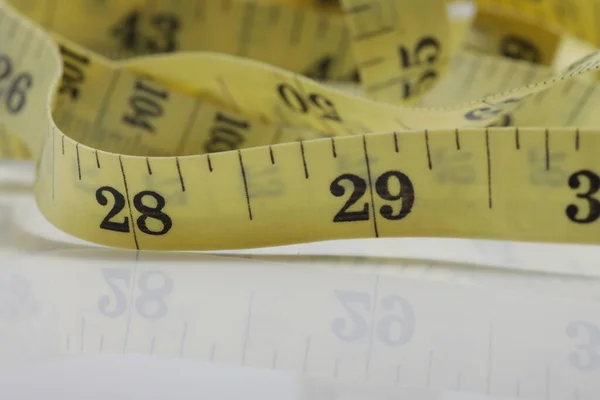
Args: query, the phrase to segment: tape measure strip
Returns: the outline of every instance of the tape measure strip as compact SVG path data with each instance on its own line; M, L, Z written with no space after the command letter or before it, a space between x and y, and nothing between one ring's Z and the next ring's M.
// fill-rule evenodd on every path
M586 179L593 185L596 175L585 166L592 158L583 153L594 150L595 132L570 129L483 129L520 103L525 97L598 67L598 57L595 52L558 77L463 105L441 109L409 109L351 97L298 76L257 63L216 54L187 54L135 59L112 69L112 78L125 70L147 75L172 89L212 98L245 115L269 121L277 120L278 111L284 115L279 121L342 136L361 128L367 131L419 128L426 130L340 137L189 157L143 157L109 153L86 146L65 135L51 123L49 105L60 74L60 57L54 44L37 28L2 4L4 64L12 69L2 117L9 129L21 135L37 161L36 199L43 213L57 227L80 238L105 245L145 249L208 249L239 248L353 237L414 236L490 237L506 239L578 242L597 242L598 236L588 223L596 219L593 206L586 217L581 201L572 205L578 195L594 205L593 197L573 191ZM572 188L535 188L527 181L516 178L528 167L522 165L518 150L529 147L546 149L546 170L551 171L553 146L568 150L566 165L574 172L569 181ZM470 155L468 164L475 172L473 180L462 185L440 185L439 173L447 169L436 161L436 154L450 149ZM162 97L162 92L131 77L111 85L101 80L95 84L111 97L93 94L111 105L131 101L132 88ZM272 172L267 188L280 181L280 191L263 197L254 195L254 183L261 180L259 170ZM285 109L286 93L298 100L296 109ZM178 182L178 193L168 193L166 181ZM84 169L96 167L95 174L83 174ZM548 201L538 205L539 197ZM327 111L336 113L322 118Z

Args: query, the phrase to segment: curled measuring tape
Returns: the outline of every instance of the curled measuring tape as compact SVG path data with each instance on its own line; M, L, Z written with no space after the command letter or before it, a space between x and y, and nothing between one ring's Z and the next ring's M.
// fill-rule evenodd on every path
M456 31L448 18L444 0L343 0L342 9L332 12L286 4L228 0L213 1L32 0L0 5L0 78L2 83L0 117L4 127L5 154L31 158L36 162L35 198L43 215L56 227L79 238L104 245L136 249L207 250L256 247L333 239L408 236L465 237L535 241L599 243L600 194L599 123L590 111L596 83L581 76L600 67L600 53L589 52L556 73L547 66L453 48L450 36ZM358 67L363 95L353 95L308 78L349 79Z

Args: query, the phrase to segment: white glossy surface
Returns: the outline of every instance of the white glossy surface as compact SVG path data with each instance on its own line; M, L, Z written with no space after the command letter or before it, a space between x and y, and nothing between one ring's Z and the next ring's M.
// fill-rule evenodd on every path
M509 398L593 400L600 394L600 247L457 240L407 239L341 241L236 252L204 253L139 253L102 248L69 237L48 224L37 210L31 193L32 167L29 163L2 163L0 171L0 399L206 399L388 399L475 400Z

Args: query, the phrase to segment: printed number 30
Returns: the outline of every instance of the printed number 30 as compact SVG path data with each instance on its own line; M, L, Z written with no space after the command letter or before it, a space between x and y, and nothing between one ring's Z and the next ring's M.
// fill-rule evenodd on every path
M389 295L383 297L380 302L380 307L385 311L392 311L397 307L399 311L395 314L389 314L376 321L371 321L372 325L376 323L374 333L381 342L389 346L400 346L409 342L415 332L415 316L413 308L407 300L397 295ZM370 293L338 290L334 294L348 313L350 318L351 322L344 318L335 318L332 322L332 332L340 339L351 342L366 338L371 328L364 314L368 314L372 310L371 297ZM399 331L394 336L393 331Z
M582 353L576 352L572 352L569 356L569 360L572 366L583 371L592 371L600 368L600 329L598 326L588 322L582 321L572 321L566 328L566 332L569 337L574 338L581 336L582 332L587 338L586 343L576 345L576 348ZM587 354L583 358L581 353Z

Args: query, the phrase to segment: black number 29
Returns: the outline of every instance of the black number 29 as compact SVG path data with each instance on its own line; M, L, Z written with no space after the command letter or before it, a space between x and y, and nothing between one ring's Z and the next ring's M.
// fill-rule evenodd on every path
M134 207L142 214L136 221L139 230L144 233L151 235L164 235L172 228L172 221L170 217L162 211L166 204L164 197L153 191L142 191L134 196L133 201ZM118 222L111 220L116 216L125 208L125 196L113 187L107 186L102 186L96 192L96 199L99 204L103 206L108 205L108 199L103 193L108 192L114 197L114 204L110 211L100 224L101 229L109 230L126 233L130 232L129 223L129 218L125 216L123 222ZM150 230L147 225L148 218L156 219L162 223L162 229L157 231ZM156 201L156 205L152 207L144 204L143 199L147 196L151 197Z
M415 200L414 187L408 176L399 171L390 170L384 173L377 178L375 185L375 190L378 196L384 200L391 201L396 201L401 200L401 205L400 210L396 213L391 205L387 204L382 206L379 211L380 215L389 220L399 220L406 217L411 211ZM333 181L330 186L330 191L334 196L339 197L343 196L346 190L340 183L344 181L349 181L353 186L351 195L339 212L333 217L333 222L345 222L364 221L369 219L369 210L368 203L364 202L361 209L349 212L349 208L358 202L366 192L367 188L367 182L362 178L353 174L342 174ZM390 181L392 178L396 179L400 186L398 194L392 194L390 190Z

